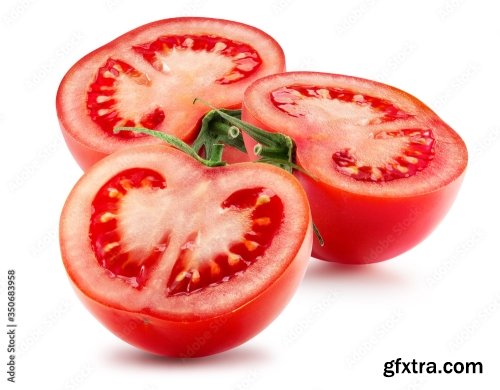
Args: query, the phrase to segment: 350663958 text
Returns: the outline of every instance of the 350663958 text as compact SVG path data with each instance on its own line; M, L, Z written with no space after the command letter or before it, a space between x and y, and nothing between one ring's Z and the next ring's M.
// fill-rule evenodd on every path
M8 339L6 352L7 350L7 380L10 382L15 383L16 375L16 329L17 325L15 321L16 311L16 305L15 301L16 297L16 288L15 284L16 276L15 270L8 270L7 283L7 319L6 332Z

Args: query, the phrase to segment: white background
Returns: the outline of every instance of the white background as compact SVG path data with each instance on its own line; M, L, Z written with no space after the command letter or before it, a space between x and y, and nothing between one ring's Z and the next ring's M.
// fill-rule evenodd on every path
M1 77L0 112L1 221L0 328L5 329L7 269L17 270L18 337L17 384L6 382L7 353L4 329L0 333L0 388L113 389L255 389L259 388L344 389L498 389L500 385L500 330L499 179L500 130L499 109L500 35L498 1L446 0L410 2L383 0L329 1L270 0L266 2L206 1L47 1L25 0L0 2ZM137 351L109 333L83 308L70 287L60 259L57 236L58 219L65 197L81 173L62 141L55 111L55 92L64 73L81 56L130 29L151 21L183 14L227 18L255 25L275 37L286 51L288 70L314 70L349 74L378 80L405 89L425 102L462 135L469 148L470 163L464 184L454 207L432 236L408 253L381 264L352 268L312 260L302 285L282 315L262 333L237 349L216 356L188 361L157 358ZM389 379L382 376L384 362L397 358L427 361L482 361L485 373L481 375L398 375Z

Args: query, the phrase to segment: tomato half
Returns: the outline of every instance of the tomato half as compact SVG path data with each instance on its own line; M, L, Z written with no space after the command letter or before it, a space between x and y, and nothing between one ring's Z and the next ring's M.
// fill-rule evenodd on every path
M240 108L244 90L251 82L263 76L284 71L285 63L283 51L274 39L262 31L250 26L226 20L190 17L161 20L137 28L108 43L80 59L65 75L58 90L56 104L59 121L65 139L73 155L82 168L86 169L101 158L117 150L135 145L158 143L156 139L132 132L113 133L114 128L120 126L137 126L162 131L176 136L189 143L196 137L201 117L209 110L202 104L193 105L194 98L202 98L219 107ZM243 159L243 154L232 148L228 160Z
M312 227L307 197L298 181L292 175L267 164L243 163L209 169L181 152L168 146L148 145L114 153L93 166L74 187L63 209L60 226L60 243L63 262L76 291L89 310L111 331L134 346L161 355L187 357L208 355L237 346L258 333L274 319L290 299L304 274L312 246Z
M467 149L461 138L430 109L414 97L398 89L376 82L348 76L308 72L292 72L266 77L255 82L245 91L242 118L267 131L285 133L296 142L296 162L316 179L297 173L309 197L313 218L325 241L325 245L314 244L313 255L323 260L357 264L378 262L401 254L421 241L433 230L449 209L461 184L467 163ZM245 143L249 151L255 143L245 135Z

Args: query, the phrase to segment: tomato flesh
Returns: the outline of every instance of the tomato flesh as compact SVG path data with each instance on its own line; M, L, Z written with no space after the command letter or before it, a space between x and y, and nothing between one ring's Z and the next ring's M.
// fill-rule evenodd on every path
M402 150L400 155L389 157L387 162L380 166L375 166L365 165L354 156L349 148L334 152L332 158L336 165L338 171L357 180L376 182L384 182L402 178L407 178L426 168L434 154L433 146L435 141L431 130L411 129L402 129L395 131L384 131L376 133L373 137L374 140L384 140L398 138L405 139L406 147Z
M225 281L243 271L262 256L282 223L283 215L283 206L281 201L271 190L263 188L253 188L236 191L221 203L221 210L229 209L233 212L245 211L252 223L251 228L239 241L230 243L227 251L213 254L208 258L203 258L202 250L204 238L200 231L192 232L180 248L179 255L173 267L167 286L167 295L190 293L209 286L214 286ZM110 271L110 275L124 279L134 287L142 288L147 279L150 269L154 267L168 246L170 235L168 231L155 246L151 252L142 257L122 248L118 223L120 216L120 204L130 189L139 189L147 191L161 190L166 187L165 179L156 171L138 168L134 168L119 173L102 186L93 201L89 231L92 247L97 259L102 267Z
M346 106L353 105L356 107L367 107L377 114L376 117L367 123L379 123L409 118L413 115L403 111L390 102L384 99L360 94L348 89L343 88L310 86L298 85L290 85L285 87L281 87L271 92L271 100L276 107L292 116L298 117L307 115L307 110L302 111L300 103L309 99L318 100L336 101L345 104Z
M141 258L133 258L133 254L124 250L120 244L120 235L118 231L118 218L120 210L120 201L132 188L144 188L152 190L165 188L165 179L155 171L135 168L120 173L108 181L97 193L92 204L92 211L89 230L89 235L96 258L102 267L110 271L110 275L124 279L133 286L141 288L147 280L148 271L159 259L168 243L169 235L165 235L152 252Z
M199 232L191 234L183 245L173 268L167 287L167 295L191 293L208 286L213 286L226 281L244 271L262 256L271 242L282 222L283 216L283 206L281 200L272 191L262 188L253 188L238 191L230 195L221 205L222 210L229 208L233 211L250 211L249 217L252 222L251 230L245 233L238 242L229 243L229 250L224 253L219 252L208 259L199 256L197 249L204 243L199 243L202 239Z
M434 138L431 129L420 129L401 129L394 131L387 131L383 130L371 133L370 137L374 143L365 146L365 148L373 148L373 144L388 140L393 143L394 139L401 139L401 151L399 155L390 156L379 166L371 166L360 161L366 151L358 150L359 157L355 156L352 148L346 148L334 152L332 157L338 171L357 180L380 182L413 176L417 172L425 169L434 154ZM345 119L355 121L357 125L365 126L412 118L414 116L400 109L389 101L364 94L360 94L344 88L290 85L271 92L271 99L275 107L293 117L303 117L308 115L307 104L299 104L308 100L319 102L324 101L334 101L348 107L349 114ZM371 115L358 120L355 113L357 108L370 108ZM334 109L331 115L336 115Z
M312 246L312 227L306 195L296 179L280 169L262 164L245 163L207 169L188 156L170 147L152 145L119 152L107 158L86 173L70 194L61 218L61 252L66 269L80 297L95 316L116 334L142 349L168 356L200 356L222 351L240 344L259 332L280 312L291 297L305 270ZM193 344L205 330L216 334L193 351ZM123 332L123 327L134 323L134 332Z
M309 72L292 72L266 77L255 82L245 92L242 117L247 121L271 132L279 132L292 136L296 145L296 163L316 179L297 173L308 194L314 219L325 241L325 245L314 244L313 255L324 260L355 264L378 262L401 254L423 240L436 226L450 208L462 181L467 161L467 151L462 139L431 110L412 96L398 89L376 82L348 76ZM247 150L253 150L254 142L244 134Z
M276 41L263 32L253 27L230 21L206 18L173 18L148 24L131 31L87 55L75 64L64 77L58 91L56 105L61 128L66 141L77 162L85 169L109 153L134 145L153 144L160 141L132 132L112 133L115 127L144 127L172 134L187 142L193 141L197 134L202 116L210 109L202 104L193 105L194 98L201 98L218 107L240 108L243 90L253 81L262 76L284 71L284 54ZM238 161L246 159L245 154L227 153Z

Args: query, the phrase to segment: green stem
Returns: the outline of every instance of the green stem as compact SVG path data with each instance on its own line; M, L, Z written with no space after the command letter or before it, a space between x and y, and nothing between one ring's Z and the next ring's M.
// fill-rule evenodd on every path
M187 154L206 166L211 167L222 166L226 164L225 162L221 161L224 144L214 144L208 160L199 156L193 148L181 140L171 135L158 131L140 127L118 127L113 130L114 134L123 131L130 131L150 135L162 140Z
M256 155L272 159L278 159L282 158L283 154L283 148L272 146L273 147L265 146L261 145L263 144L257 143L254 148L254 152Z
M319 242L320 246L324 246L324 241L320 232L316 225L315 225L313 221L313 231L315 235Z
M208 161L209 161L213 164L221 163L222 159L223 150L224 148L224 144L214 144ZM209 165L212 166L220 166L218 165Z

